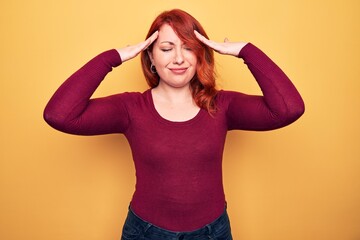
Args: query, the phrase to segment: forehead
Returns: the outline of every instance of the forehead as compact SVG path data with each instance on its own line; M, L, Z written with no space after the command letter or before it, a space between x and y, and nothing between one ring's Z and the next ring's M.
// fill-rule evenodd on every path
M167 41L175 43L182 42L180 38L177 35L170 25L166 24L165 24L161 26L159 30L158 41L160 43L164 42L162 41Z

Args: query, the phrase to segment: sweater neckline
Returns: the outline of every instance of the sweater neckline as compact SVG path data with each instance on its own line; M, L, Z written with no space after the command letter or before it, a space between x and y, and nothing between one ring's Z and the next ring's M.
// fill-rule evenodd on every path
M148 101L150 106L150 110L152 114L159 122L169 125L177 126L188 125L192 124L196 122L203 117L207 113L204 109L200 108L200 109L196 115L194 117L184 121L173 121L165 118L161 116L157 110L156 110L152 94L151 89L151 88L147 90L146 90L145 94L146 98Z

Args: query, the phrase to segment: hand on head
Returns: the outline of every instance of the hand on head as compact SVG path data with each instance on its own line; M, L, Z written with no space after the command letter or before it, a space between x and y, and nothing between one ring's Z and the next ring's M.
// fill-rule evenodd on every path
M195 30L194 31L194 32L197 38L203 43L211 48L215 51L221 54L236 56L238 56L238 55L241 50L247 43L245 42L228 42L230 41L226 38L225 37L224 42L217 42L208 39Z
M133 58L137 56L140 52L144 50L156 40L158 36L158 31L156 31L147 39L146 40L135 45L127 46L123 48L117 49L121 57L122 61L123 62L124 62Z
M245 42L230 42L226 37L223 42L218 42L208 39L195 30L194 31L196 37L203 43L211 48L215 51L221 54L228 55L237 56L241 50L247 43ZM117 49L120 55L123 62L131 59L137 56L140 52L144 50L149 46L158 38L159 32L155 31L149 38L144 41L134 45L127 46L123 48Z

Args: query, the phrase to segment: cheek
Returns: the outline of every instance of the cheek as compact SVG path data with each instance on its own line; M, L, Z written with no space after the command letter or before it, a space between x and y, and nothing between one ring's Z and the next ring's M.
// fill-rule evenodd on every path
M195 66L196 66L197 62L197 58L195 54L192 52L188 52L185 54L183 55L186 55L186 58L188 62Z
M154 51L153 57L154 63L159 66L163 66L168 64L171 60L172 59L170 55L171 54L165 54L164 52L160 51L156 51L155 53Z

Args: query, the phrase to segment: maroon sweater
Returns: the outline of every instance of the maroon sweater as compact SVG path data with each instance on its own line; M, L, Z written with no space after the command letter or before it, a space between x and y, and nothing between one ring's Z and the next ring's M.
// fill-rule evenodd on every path
M172 122L161 117L155 109L150 89L142 93L135 92L118 94L102 98L90 99L96 89L112 68L121 65L121 58L116 50L110 50L98 55L67 79L52 97L44 111L44 118L52 127L67 133L83 135L122 133L126 136L131 148L136 170L136 188L131 204L132 210L144 220L163 228L174 231L189 231L197 229L211 222L221 215L224 209L225 201L222 178L222 157L227 130L235 129L260 131L274 129L286 126L300 117L304 111L304 105L301 97L292 83L277 65L250 42L239 52L239 57L243 58L262 90L264 96L253 96L231 91L219 91L216 100L217 112L211 116L202 108L193 119L182 122Z

